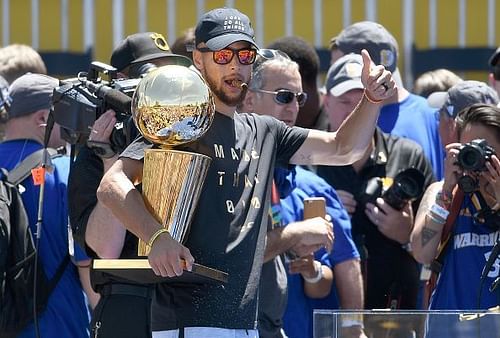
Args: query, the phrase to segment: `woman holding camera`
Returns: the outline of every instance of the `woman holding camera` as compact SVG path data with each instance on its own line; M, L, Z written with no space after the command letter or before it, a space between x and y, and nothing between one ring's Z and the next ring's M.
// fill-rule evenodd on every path
M489 291L490 287L499 276L500 262L498 258L500 227L500 162L497 154L500 152L500 109L493 105L475 104L461 111L456 119L459 142L446 145L445 176L443 181L431 185L425 194L417 214L415 225L411 240L414 256L420 263L429 264L437 255L441 268L440 275L430 301L430 310L472 310L487 309L500 304L500 289ZM450 332L459 334L462 324L452 325ZM472 162L478 165L469 166Z

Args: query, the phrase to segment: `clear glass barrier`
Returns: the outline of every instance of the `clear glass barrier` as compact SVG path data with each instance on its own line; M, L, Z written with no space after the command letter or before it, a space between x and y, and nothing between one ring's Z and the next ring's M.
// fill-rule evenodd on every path
M362 337L375 338L494 338L500 338L500 306L487 311L473 312L447 311L417 311L383 310L362 311L314 310L313 338L358 338ZM360 327L362 323L365 336L360 335Z

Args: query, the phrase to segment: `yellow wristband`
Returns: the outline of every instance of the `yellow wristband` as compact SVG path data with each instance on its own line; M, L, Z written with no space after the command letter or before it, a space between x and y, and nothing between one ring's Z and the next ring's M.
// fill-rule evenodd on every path
M148 242L148 246L151 248L156 240L160 235L164 233L168 232L170 231L166 228L161 228L155 232L151 237Z
M364 93L365 98L371 103L376 104L382 103L380 102L384 101L382 99L380 100L376 100L369 97L367 92L365 88Z

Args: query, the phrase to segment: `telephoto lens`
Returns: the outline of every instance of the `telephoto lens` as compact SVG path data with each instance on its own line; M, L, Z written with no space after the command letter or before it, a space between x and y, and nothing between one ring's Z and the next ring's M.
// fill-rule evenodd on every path
M417 199L422 195L424 186L425 178L422 172L415 168L408 168L398 173L394 179L393 184L382 195L383 200L396 210L402 210L409 201L413 201Z

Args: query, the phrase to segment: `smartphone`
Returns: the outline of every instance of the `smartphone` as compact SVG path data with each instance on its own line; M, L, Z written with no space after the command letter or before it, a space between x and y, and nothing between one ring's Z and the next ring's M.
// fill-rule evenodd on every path
M321 217L326 218L326 203L325 198L321 197L309 197L304 199L304 207L303 218L304 220L317 217ZM285 254L285 262L290 262L299 257L294 253L288 250Z
M321 197L309 197L304 199L304 211L303 216L304 214L304 220L316 217L320 217L325 218L326 216L326 203L325 198Z

